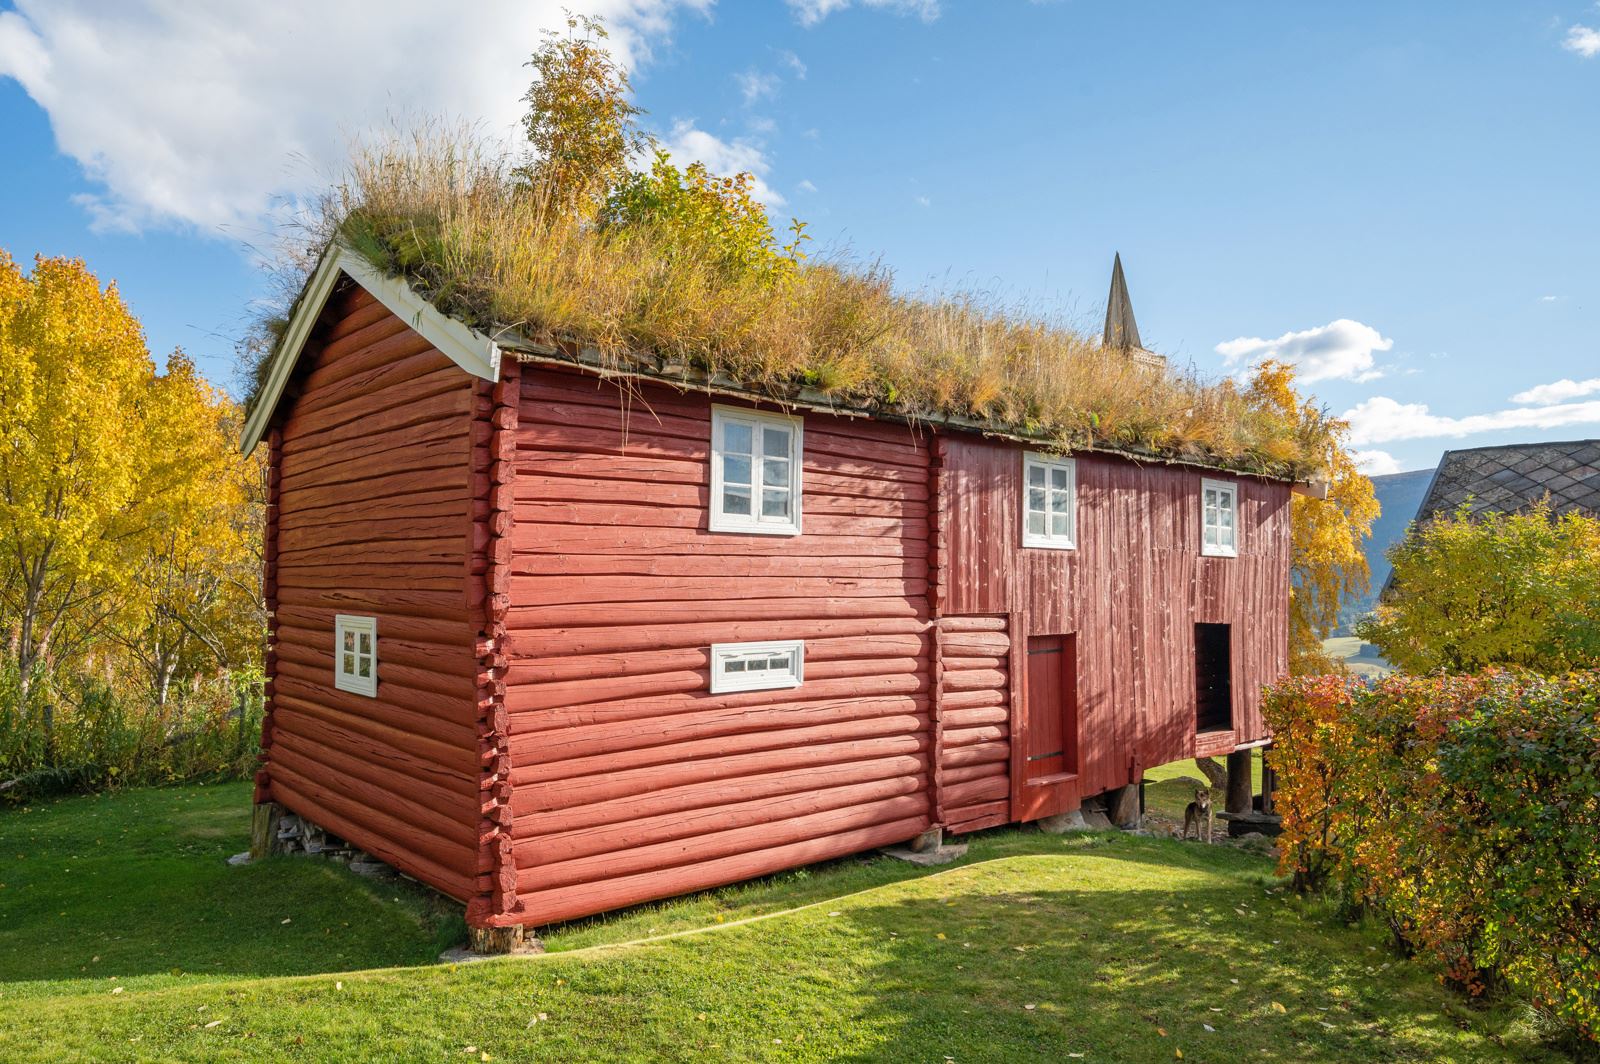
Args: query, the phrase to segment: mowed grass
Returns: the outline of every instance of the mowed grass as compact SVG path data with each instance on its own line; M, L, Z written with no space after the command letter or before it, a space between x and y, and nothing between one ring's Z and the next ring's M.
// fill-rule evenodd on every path
M929 871L878 857L855 858L547 931L548 955L447 966L428 962L460 929L459 918L422 891L394 880L374 884L326 861L290 857L232 869L223 860L246 843L248 789L232 786L135 792L0 814L0 1060L729 1060L1472 1061L1550 1059L1511 1009L1477 1011L1439 987L1429 971L1391 955L1376 930L1343 927L1279 889L1267 862L1232 849L1112 833L1060 836L1013 829L975 836L962 863Z

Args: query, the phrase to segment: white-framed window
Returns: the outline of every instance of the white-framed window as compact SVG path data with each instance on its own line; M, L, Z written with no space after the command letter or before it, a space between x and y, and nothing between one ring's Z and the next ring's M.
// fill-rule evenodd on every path
M711 663L710 691L714 693L798 687L803 680L804 642L796 640L729 644L713 644L710 649Z
M709 527L712 531L794 535L801 533L802 420L797 417L715 405L712 410L711 500Z
M1238 537L1237 508L1237 487L1235 483L1206 478L1202 480L1202 555L1229 557L1236 557Z
M337 689L376 698L378 670L376 617L339 614L335 620L335 685Z
M1029 452L1023 454L1023 489L1021 493L1022 543L1024 547L1071 549L1075 547L1075 459Z

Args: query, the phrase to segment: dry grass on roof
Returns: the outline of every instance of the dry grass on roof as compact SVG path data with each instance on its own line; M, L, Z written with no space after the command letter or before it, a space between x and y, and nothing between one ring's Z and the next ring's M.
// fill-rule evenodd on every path
M1227 380L1208 382L1189 372L1142 367L1069 327L1005 308L977 294L918 298L897 293L889 270L836 257L812 259L781 281L738 275L676 249L649 229L606 230L546 211L510 179L507 162L471 136L433 131L357 151L345 182L326 200L323 238L339 233L384 269L403 273L445 311L488 330L508 328L535 342L588 345L620 363L638 352L735 379L754 391L781 398L810 387L851 406L886 409L912 418L937 416L973 419L1065 449L1097 446L1277 474L1303 474L1313 467L1298 439Z

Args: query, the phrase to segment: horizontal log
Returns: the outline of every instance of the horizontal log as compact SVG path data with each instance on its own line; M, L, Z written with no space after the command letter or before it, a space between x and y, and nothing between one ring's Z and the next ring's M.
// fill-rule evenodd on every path
M537 756L538 763L549 764L611 752L619 754L642 748L691 742L720 736L774 731L926 712L927 700L893 696L836 698L800 704L780 702L757 705L726 705L703 711L686 711L667 716L602 716L592 723L571 721L563 726L530 732L517 728L521 721L513 715L508 734L514 741L524 734L541 735Z
M949 811L950 818L945 827L953 833L967 833L1003 825L1010 822L1009 801L998 801Z
M653 746L553 762L542 762L540 745L546 737L541 733L525 736L512 735L507 741L513 764L513 783L518 785L576 779L603 772L682 763L690 760L805 746L810 743L832 743L890 736L920 735L928 731L929 721L925 715L881 716L773 731L738 733L662 746Z
M703 840L728 832L768 825L831 811L891 802L913 795L919 801L896 812L914 813L926 808L926 780L916 776L900 776L830 787L818 787L774 797L766 797L665 815L648 815L654 810L648 806L637 819L521 841L512 847L520 882L536 882L537 868L567 864L566 874L582 874L579 863L602 855L612 857L616 863L607 863L602 874L607 876L650 867L652 859L642 858L639 864L629 864L635 852L653 850L675 843L698 850ZM543 885L557 885L561 876Z
M348 758L333 750L306 751L290 736L274 745L270 762L272 774L286 769L343 797L356 806L369 806L401 819L411 827L458 847L472 848L477 846L479 812L477 804L456 797L451 807L441 811L422 799L420 788L409 780L388 778L356 759Z
M380 642L379 659L379 679L386 687L382 694L383 700L390 701L394 689L444 696L453 702L472 700L476 697L476 661L469 661L455 672L440 671L433 663L425 661L419 665L402 663L386 643ZM334 680L335 656L331 648L312 647L281 638L277 648L281 664L294 667L284 672L313 684L331 684ZM413 708L425 708L420 703Z
M1000 670L964 670L947 668L942 681L945 690L955 692L981 690L993 690L1004 689L1008 682L1008 674Z
M996 741L955 748L946 746L941 761L944 766L954 767L992 762L1007 762L1010 756L1010 745L1008 741Z
M351 711L345 699L333 700L325 692L288 677L277 677L275 682L275 706L278 710L303 712L387 744L397 749L410 751L434 763L475 771L477 730L432 719L421 714L395 709L372 700L365 712Z
M884 554L874 555L741 555L736 561L714 555L684 554L661 555L645 552L632 554L515 554L508 569L519 575L572 578L583 576L648 577L673 578L735 575L754 578L815 578L819 576L870 579L926 580L928 568L921 556Z
M748 576L736 566L723 566L723 573L689 577L655 576L645 581L632 576L589 575L577 580L571 574L512 576L512 590L517 601L535 603L542 607L610 603L652 603L662 600L715 602L753 598L777 600L791 598L824 599L838 597L901 598L926 596L926 579L876 579L818 573L779 577Z
M508 618L507 654L513 658L534 659L553 656L647 651L664 646L680 647L706 645L716 642L743 642L776 639L819 639L887 635L920 635L929 629L926 620L915 618L859 618L758 621L664 623L655 618L650 625L588 627L581 626L517 629L515 615Z
M1008 630L1007 618L1002 616L971 615L973 616L947 616L940 619L940 630L955 633L995 632L1004 633Z
M613 523L579 526L568 524L536 524L519 515L512 541L516 552L540 554L630 554L644 552L734 556L780 554L798 557L828 557L840 554L856 555L925 556L925 536L822 534L808 522L803 535L787 536L708 531L703 528L635 528Z
M297 814L398 869L457 900L466 901L476 893L476 853L447 853L440 859L438 846L429 846L426 836L368 807L349 802L290 772L272 778L272 798Z
M830 834L847 833L888 823L910 821L927 823L930 819L927 796L912 794L799 816L786 820L697 835L693 838L639 846L628 850L583 858L556 864L517 869L517 887L520 894L668 869L690 863L708 862L733 856L763 845L787 845Z
M399 614L415 618L426 618L466 626L468 617L463 594L459 592L439 591L408 591L286 587L278 589L279 608L291 607L361 615L376 615L382 618Z
M630 806L640 795L654 796L704 784L725 785L730 781L747 780L774 773L786 774L819 771L829 766L860 763L887 758L913 757L925 762L932 741L925 732L830 741L816 737L806 744L746 752L722 752L714 748L697 758L630 768L601 767L594 774L544 782L532 778L528 769L513 769L513 808L520 818L548 812L605 808L614 803Z
M947 671L975 672L982 671L1004 673L1008 666L1008 657L1003 654L996 656L968 656L952 653L951 648L941 640L940 647L942 661Z
M281 484L298 489L342 483L393 471L397 445L404 450L407 460L418 468L437 468L467 460L469 439L460 422L454 419L436 419L409 428L400 434L387 434L320 447L309 447L283 458L280 465Z
M997 705L965 709L951 709L947 706L943 707L941 721L944 729L951 730L989 725L1005 725L1009 719L1009 709L1002 705Z
M781 771L699 778L692 782L660 787L596 802L578 802L560 809L542 810L517 816L512 826L516 839L546 839L565 834L581 834L612 824L635 823L642 817L669 817L735 804L895 778L925 779L930 765L926 754L914 753L863 759L853 759L786 768ZM555 859L541 846L537 860ZM513 809L519 807L514 796Z
M443 812L457 807L456 803L476 809L481 799L480 776L476 765L447 766L374 740L364 734L339 727L307 714L295 715L291 709L288 723L274 729L274 744L280 741L292 744L310 756L331 751L393 781L417 799Z
M900 598L828 598L808 599L751 599L715 602L705 601L660 601L649 604L648 613L652 626L657 623L690 623L815 620L820 618L839 619L926 619L926 601ZM641 608L627 604L587 604L550 607L513 603L505 622L513 629L586 627L608 625L641 625Z
M526 683L517 666L509 668L507 710L514 715L555 713L547 720L518 721L518 729L563 727L575 718L569 711L590 706L577 716L593 715L598 719L634 719L655 715L673 715L696 708L744 707L852 696L880 696L921 692L930 689L926 675L916 671L921 663L915 659L874 659L865 661L821 662L807 666L805 683L798 687L711 695L708 670L691 670L645 676L591 677L562 682Z
M978 764L942 767L940 771L940 778L945 785L961 783L977 779L997 777L1009 779L1009 765L1004 762L988 762Z
M377 617L380 638L386 641L391 639L441 647L471 648L474 641L475 626L461 619L439 619L406 615L402 604L385 604L385 608L368 612ZM323 638L330 644L337 612L359 612L330 607L311 607L283 603L276 614L280 628L296 628L328 633Z
M943 791L943 800L946 810L1008 798L1010 783L1006 776L992 776L956 783L947 783Z
M422 591L443 592L458 596L465 594L465 576L462 562L413 565L393 560L361 567L357 572L348 563L328 566L282 565L275 568L274 587L298 588L308 592L328 591L371 592L373 598L381 598L390 591Z
M617 525L642 532L648 530L681 535L708 529L708 510L704 507L675 507L638 501L631 492L607 505L530 500L520 501L516 505L517 523L541 528L540 536L562 534L560 527L574 525L584 527ZM848 514L814 513L806 510L802 502L802 526L805 535L914 541L927 541L929 529L926 519L901 516L883 517ZM518 537L515 544L521 550L525 543ZM707 533L725 537L728 533Z
M988 724L972 727L945 727L942 736L942 743L947 754L957 749L980 744L1006 741L1009 737L1009 726L1002 724Z
M599 654L529 657L516 659L507 675L507 684L550 683L597 678L616 678L688 671L704 672L710 665L709 644L676 648L663 639L663 649ZM926 650L926 640L917 634L811 639L804 646L808 678L822 678L811 670L820 663L859 662L863 669L879 670L887 659L920 659Z
M303 415L292 410L284 425L284 454L392 432L402 433L414 426L437 419L458 420L464 428L470 411L471 395L465 385L469 378L457 369L409 382L405 387L392 389L381 395L357 397L332 409Z
M984 708L996 706L1009 707L1009 690L1006 686L992 689L960 692L943 691L940 702L946 711L955 711Z
M930 822L926 814L848 831L840 831L787 844L747 850L725 858L549 890L519 892L518 900L525 912L524 922L543 925L568 920L625 906L737 882L910 839L925 830Z

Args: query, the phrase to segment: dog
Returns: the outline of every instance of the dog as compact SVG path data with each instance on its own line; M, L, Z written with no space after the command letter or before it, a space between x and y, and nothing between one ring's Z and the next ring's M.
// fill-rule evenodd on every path
M1202 818L1204 819L1206 831L1205 841L1210 843L1212 839L1213 816L1211 806L1211 794L1209 788L1196 788L1194 800L1186 806L1183 829L1180 839L1187 839L1192 824L1196 840L1199 840Z

